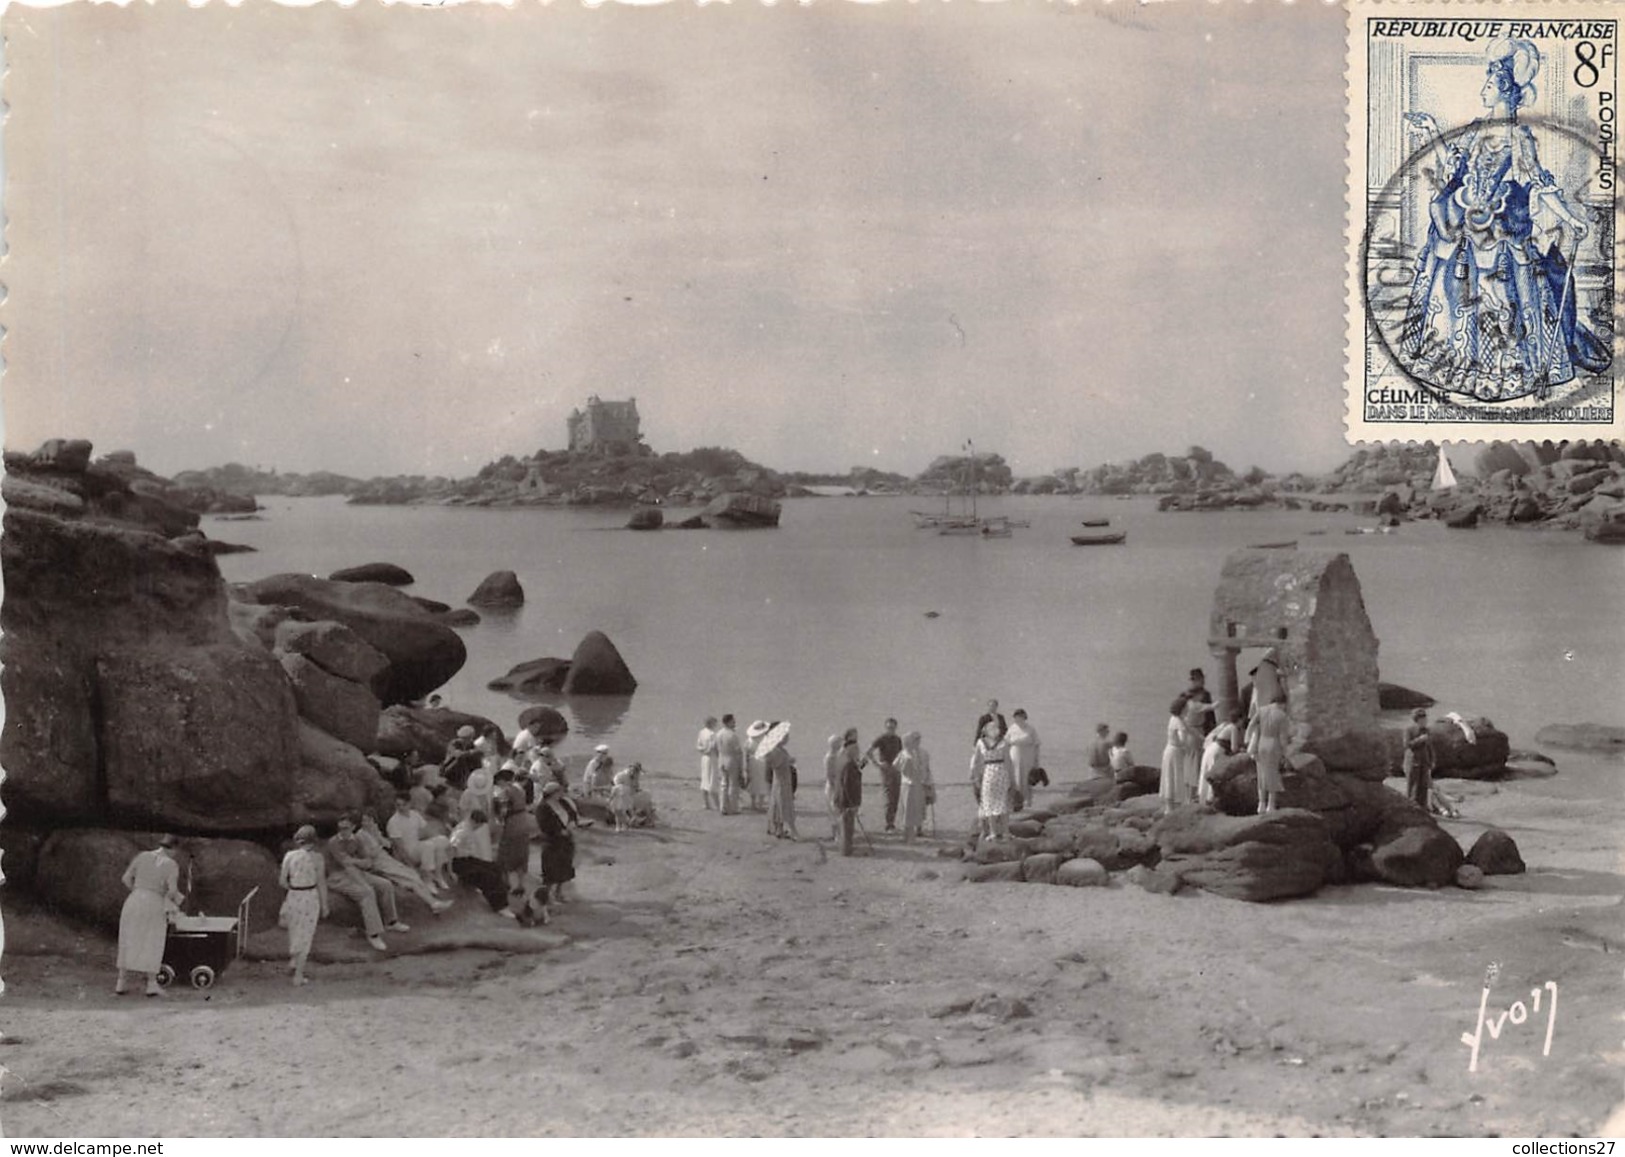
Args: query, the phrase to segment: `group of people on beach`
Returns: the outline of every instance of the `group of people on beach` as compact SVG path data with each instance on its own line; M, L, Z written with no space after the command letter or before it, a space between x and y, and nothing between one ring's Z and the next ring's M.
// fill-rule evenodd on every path
M787 748L792 725L787 721L756 720L740 736L734 714L724 714L721 718L707 717L695 741L700 758L701 790L705 808L727 815L741 814L741 801L747 799L751 812L766 813L768 834L776 838L798 840L795 798L800 782L795 760Z
M381 831L371 814L341 817L333 834L323 841L311 824L298 829L279 873L286 895L279 921L288 932L290 965L296 985L305 983L304 968L318 921L330 912L329 894L345 895L358 905L369 944L380 952L388 947L382 934L410 930L398 917L401 894L417 897L436 915L451 906L450 891L460 886L478 893L494 913L528 926L548 922L551 905L568 901L575 872L575 831L594 822L583 818L577 801L592 798L612 799L617 831L636 821L653 822L653 809L639 783L637 764L616 773L606 744L596 749L578 789L572 789L566 768L543 738L523 725L511 744L502 744L500 732L461 726L437 763L420 763L399 773L394 811ZM539 877L531 872L531 848L539 842Z
M878 771L884 796L884 831L910 844L922 836L937 795L931 759L918 730L901 732L896 718L886 718L880 733L865 747L855 726L829 736L824 757L824 792L832 839L840 841L842 855L852 855L855 836L862 832L863 770L871 765ZM701 792L705 808L727 815L739 814L744 799L752 811L767 813L769 834L779 838L799 839L796 817L797 767L787 748L791 724L758 720L740 735L735 716L707 717L697 736ZM1024 710L1014 711L1009 721L999 712L997 700L990 700L974 731L970 765L971 788L978 802L978 831L988 838L1004 838L1008 814L1021 808L1032 788L1050 783L1042 766L1039 735Z
M1240 721L1240 709L1234 704L1215 705L1200 667L1189 671L1189 685L1173 699L1169 711L1158 792L1166 810L1189 802L1213 803L1216 791L1210 777L1221 760L1245 750L1254 758L1257 780L1258 814L1277 810L1284 785L1282 766L1291 738L1291 724L1285 708L1285 697L1274 658L1267 656L1253 672L1252 709L1244 729Z
M617 832L655 824L657 815L638 762L618 769L607 744L597 744L576 786L545 736L522 723L510 745L495 727L460 726L437 761L424 761L416 751L387 772L396 790L393 811L382 824L369 812L346 814L325 835L309 824L299 827L279 867L279 883L285 893L277 921L287 931L289 964L295 985L306 984L305 967L319 921L330 915L332 895L347 897L359 908L364 936L374 950L387 951L386 934L411 931L401 917L403 902L414 898L436 917L453 906L453 889L465 888L479 894L495 914L528 925L548 922L551 905L568 901L575 874L575 830L594 825L581 815L589 800L606 808ZM157 996L169 923L186 899L180 888L178 838L165 835L157 848L136 855L123 877L128 893L121 915L115 992L127 992L130 974L146 977L146 993ZM539 844L539 875L531 870L533 844Z

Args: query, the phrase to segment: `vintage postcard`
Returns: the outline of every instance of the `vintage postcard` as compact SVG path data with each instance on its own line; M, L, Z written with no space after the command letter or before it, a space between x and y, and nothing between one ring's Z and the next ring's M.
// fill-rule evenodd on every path
M689 1138L904 1137L956 1152L994 1137L1573 1137L1620 1131L1625 452L1617 443L1614 136L1619 6L1079 2L316 4L154 2L5 10L3 348L0 1132L62 1157L193 1157L313 1137L312 1153L423 1153L440 1138Z
M1350 441L1617 438L1625 427L1616 344L1616 250L1621 203L1616 183L1620 44L1618 10L1607 4L1386 3L1354 0L1350 9L1349 70L1350 239L1348 420Z

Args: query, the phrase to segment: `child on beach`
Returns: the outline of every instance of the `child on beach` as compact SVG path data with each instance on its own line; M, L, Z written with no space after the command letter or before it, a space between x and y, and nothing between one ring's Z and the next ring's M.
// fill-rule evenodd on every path
M1135 765L1135 759L1127 747L1128 737L1126 732L1119 731L1113 736L1109 754L1109 768L1117 782L1122 782L1131 777Z
M633 793L630 767L615 773L609 797L609 804L614 817L614 831L620 833L629 829L633 804Z

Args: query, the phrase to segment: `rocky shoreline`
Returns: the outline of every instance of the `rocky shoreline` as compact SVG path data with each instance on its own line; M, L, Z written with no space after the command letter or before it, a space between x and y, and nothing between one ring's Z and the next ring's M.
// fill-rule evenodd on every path
M1490 523L1582 531L1595 542L1625 542L1625 450L1603 443L1491 443L1475 456L1476 475L1465 475L1448 491L1430 490L1439 450L1431 443L1362 448L1328 475L1271 474L1256 466L1239 474L1198 445L1181 455L1149 454L1137 460L1016 478L998 454L978 455L976 474L979 494L1145 496L1158 498L1158 510L1177 512L1271 509L1351 512L1384 519L1439 520L1459 529ZM435 505L511 508L599 506L632 508L631 529L725 525L703 507L839 494L937 497L965 486L970 458L943 456L914 478L857 467L847 475L785 474L751 462L735 451L707 448L686 453L578 454L542 451L527 459L504 457L464 480L415 476L361 480L335 474L287 475L251 471L235 464L163 479L135 466L133 455L111 454L104 460L139 478L142 487L185 509L233 517L254 510L255 495L342 495L360 505ZM674 517L671 510L702 507L694 516Z
M276 891L279 851L294 828L363 810L386 817L403 761L434 760L464 724L503 735L493 721L459 712L411 705L455 676L467 659L456 610L394 589L412 576L382 563L325 578L285 573L234 586L223 581L197 511L177 503L175 490L120 453L92 461L89 442L53 440L32 454L6 453L1 557L6 591L1 614L6 712L0 739L7 817L0 831L6 878L51 909L115 929L125 892L119 878L135 851L152 846L157 830L178 833L194 906L207 913L231 912L249 890ZM593 631L572 658L569 691L629 693L635 684L609 639Z

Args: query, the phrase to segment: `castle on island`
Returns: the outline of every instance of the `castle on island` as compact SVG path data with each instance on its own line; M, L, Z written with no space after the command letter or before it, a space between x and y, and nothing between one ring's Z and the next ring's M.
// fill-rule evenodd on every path
M574 409L567 418L568 448L571 453L593 453L598 454L635 453L640 443L640 421L635 397L622 401L604 401L595 394L588 397L584 409Z

